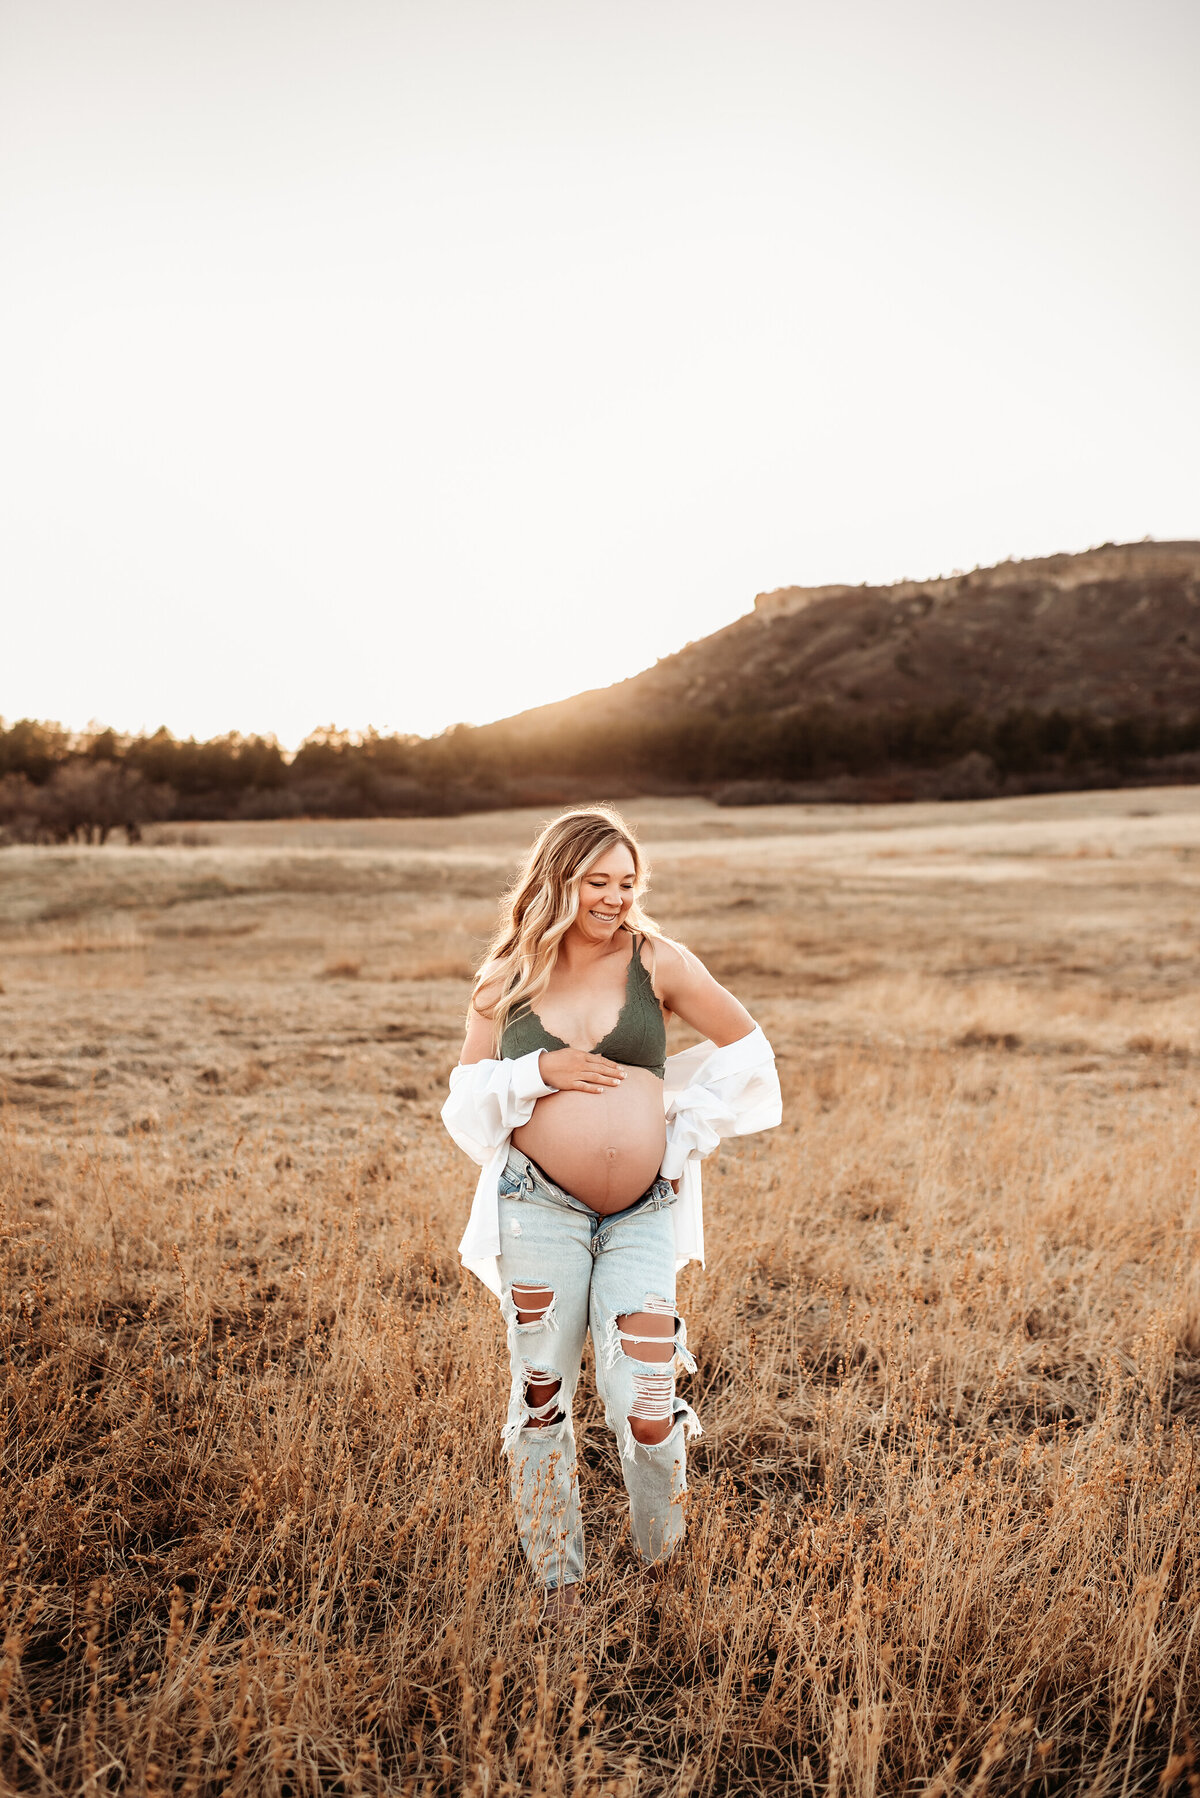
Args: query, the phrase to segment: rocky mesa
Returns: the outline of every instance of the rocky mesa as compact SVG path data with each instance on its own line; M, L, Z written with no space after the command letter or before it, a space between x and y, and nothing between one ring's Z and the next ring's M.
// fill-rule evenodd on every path
M991 792L1200 779L1200 542L1146 540L880 586L787 587L758 595L752 611L628 679L470 732L477 769L529 781L558 774L585 779L594 768L597 732L605 742L605 765L639 788L653 782L695 784L744 798L974 796Z
M521 715L526 727L660 707L688 706L722 715L826 706L853 715L957 704L992 717L1016 708L1090 714L1107 720L1161 710L1178 717L1200 710L1200 542L1139 542L998 565L928 581L902 581L889 586L789 587L758 595L751 612L624 682Z

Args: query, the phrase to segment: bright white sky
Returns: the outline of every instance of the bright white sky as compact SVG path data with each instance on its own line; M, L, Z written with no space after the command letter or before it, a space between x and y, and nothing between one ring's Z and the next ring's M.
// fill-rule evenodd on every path
M319 722L429 732L457 719L480 721L621 677L746 611L760 588L921 575L1104 541L1200 535L1200 106L1200 9L1190 0L332 0L5 0L0 38L0 714L195 732L270 730L292 745Z

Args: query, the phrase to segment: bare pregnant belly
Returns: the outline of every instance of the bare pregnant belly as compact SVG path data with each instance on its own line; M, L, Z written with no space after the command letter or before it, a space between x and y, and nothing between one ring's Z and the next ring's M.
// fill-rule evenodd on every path
M556 1184L603 1216L622 1210L644 1194L659 1172L665 1147L665 1122L662 1081L644 1068L629 1068L621 1085L599 1094L558 1092L539 1099L529 1122L512 1133L513 1144L532 1159Z

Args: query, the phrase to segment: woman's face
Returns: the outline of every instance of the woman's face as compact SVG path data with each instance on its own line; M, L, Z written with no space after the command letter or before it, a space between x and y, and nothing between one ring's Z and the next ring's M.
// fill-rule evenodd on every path
M575 928L591 943L607 942L621 926L635 898L635 865L629 849L621 842L600 854L585 872L581 882Z

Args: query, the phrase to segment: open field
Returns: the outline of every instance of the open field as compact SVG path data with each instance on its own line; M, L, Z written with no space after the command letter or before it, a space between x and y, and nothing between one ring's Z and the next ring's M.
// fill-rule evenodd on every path
M620 1794L803 1792L823 1795L1200 1792L1200 1260L1200 789L1173 788L940 806L719 810L700 800L629 805L656 866L650 910L745 998L778 1049L785 1125L722 1153L705 1170L709 1263L680 1282L698 1373L681 1384L706 1427L690 1458L690 1535L666 1581L647 1579L630 1552L617 1458L585 1371L578 1419L590 1561L581 1628L545 1641L509 1528L498 1436L509 1376L491 1295L461 1277L455 1252L474 1178L437 1119L466 1004L468 968L493 920L496 892L538 820L530 813L428 821L171 827L157 846L0 851L0 1312L5 1388L0 1780L32 1792Z

